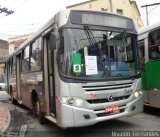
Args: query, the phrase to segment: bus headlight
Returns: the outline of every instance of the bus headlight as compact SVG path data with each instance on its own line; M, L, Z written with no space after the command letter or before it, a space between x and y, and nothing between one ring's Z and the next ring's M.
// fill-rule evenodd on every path
M61 100L63 104L65 104L79 107L83 104L83 99L75 97L62 97L62 99Z
M134 95L137 99L141 94L142 96L142 91L136 91L135 90Z

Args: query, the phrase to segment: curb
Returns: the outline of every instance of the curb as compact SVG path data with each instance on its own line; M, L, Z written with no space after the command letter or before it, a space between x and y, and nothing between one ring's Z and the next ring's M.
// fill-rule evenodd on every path
M7 107L8 106L4 106L5 110L6 108L7 114L8 116L7 121L5 125L0 132L0 137L2 133L2 136L8 129L10 125L11 121L11 116L10 112Z

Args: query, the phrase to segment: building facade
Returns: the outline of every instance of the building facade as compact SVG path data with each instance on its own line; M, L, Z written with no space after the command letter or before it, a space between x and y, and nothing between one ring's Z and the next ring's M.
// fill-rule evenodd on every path
M26 40L31 36L32 36L32 32L31 34L27 34L14 37L9 39L9 55L12 54L15 50L16 49Z
M87 2L80 3L66 7L68 9L92 9L96 10L105 11L111 12L119 14L132 18L135 24L137 30L138 30L143 27L143 24L138 7L136 3L136 1L132 0L91 0L89 1L85 1Z
M2 75L3 77L4 73L4 62L6 58L7 58L9 53L8 52L8 41L2 40L0 40L0 80Z

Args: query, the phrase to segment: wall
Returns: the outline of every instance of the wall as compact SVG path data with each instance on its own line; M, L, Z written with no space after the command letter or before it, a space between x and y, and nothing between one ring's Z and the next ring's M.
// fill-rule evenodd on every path
M17 48L26 40L30 37L32 36L32 32L31 34L27 34L14 37L9 39L9 55L12 54L15 50Z
M8 41L2 40L0 40L0 78L2 74L3 76L4 72L4 62L5 60L8 56Z

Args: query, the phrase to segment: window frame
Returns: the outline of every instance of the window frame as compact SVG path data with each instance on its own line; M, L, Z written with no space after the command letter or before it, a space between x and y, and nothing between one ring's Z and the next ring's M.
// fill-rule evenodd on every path
M15 76L16 72L16 56L13 56L12 58L12 62L11 66L12 64L11 70L11 74L14 74Z
M116 13L120 15L123 15L123 9L116 9Z

